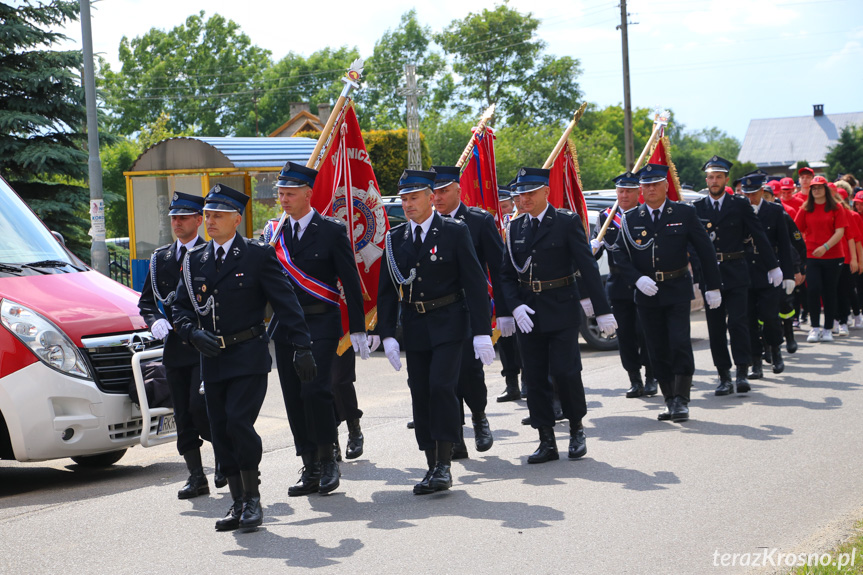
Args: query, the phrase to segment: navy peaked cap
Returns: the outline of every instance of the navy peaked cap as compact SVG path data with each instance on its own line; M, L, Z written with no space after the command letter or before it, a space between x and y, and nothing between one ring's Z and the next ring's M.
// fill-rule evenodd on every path
M203 197L175 191L173 195L170 207L169 216L182 215L191 215L193 214L202 215L204 207L205 201Z
M235 211L242 215L250 197L241 192L223 184L215 184L211 189L205 200L204 210L210 211L231 212Z
M432 190L435 184L435 179L436 173L432 171L412 170L404 170L398 184L398 191L399 195L405 194L426 189Z
M662 181L667 179L669 169L668 166L660 164L647 164L638 172L639 182L641 184L648 184Z
M276 186L279 187L299 187L306 186L313 187L318 171L290 161L288 161L280 172Z
M524 167L519 170L516 180L515 187L515 191L520 194L530 192L549 185L550 170L546 169Z
M616 187L621 188L639 188L639 180L638 175L632 172L628 171L618 176L613 180Z
M439 189L448 185L451 183L460 181L460 168L453 166L432 166L431 170L435 175L434 189Z

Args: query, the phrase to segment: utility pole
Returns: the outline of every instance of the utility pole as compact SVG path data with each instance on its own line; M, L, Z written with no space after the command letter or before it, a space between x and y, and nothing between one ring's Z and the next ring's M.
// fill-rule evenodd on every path
M102 172L99 151L99 142L93 53L91 27L90 0L79 0L83 47L84 85L87 119L88 147L89 157L88 161L90 197L90 215L91 227L89 233L92 239L91 248L91 265L96 271L109 276L108 250L105 243L105 215L102 184Z
M417 170L422 170L419 125L418 102L418 96L424 94L424 90L417 87L416 75L415 72L416 66L408 63L405 67L406 84L404 88L399 89L399 94L406 96L407 104L408 159L408 169Z
M626 0L621 0L620 6L621 12L621 24L615 28L621 30L622 36L623 83L624 85L624 129L625 157L626 165L628 170L633 168L634 156L634 149L632 125L632 114L630 90L629 56L628 45L628 14L626 8Z

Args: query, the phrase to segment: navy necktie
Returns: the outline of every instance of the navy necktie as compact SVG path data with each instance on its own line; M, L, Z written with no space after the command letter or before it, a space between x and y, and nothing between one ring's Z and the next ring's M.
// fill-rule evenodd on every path
M422 241L421 234L422 230L420 226L416 226L415 230L414 245L414 249L417 256L419 256L422 246Z
M654 209L653 211L652 209L653 221L654 223L658 223L660 216L660 210L658 209Z
M187 252L187 249L185 245L182 245L179 251L179 255L178 262L180 265L181 268L182 266L183 260Z
M714 208L714 212L718 214L720 210L720 203L719 201L715 201L713 202Z
M225 256L225 252L224 248L221 246L217 249L216 254L216 268L217 272L219 271L224 257Z

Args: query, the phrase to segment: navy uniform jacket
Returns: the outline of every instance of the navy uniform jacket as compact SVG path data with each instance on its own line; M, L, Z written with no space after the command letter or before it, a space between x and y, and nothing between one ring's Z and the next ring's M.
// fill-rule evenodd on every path
M353 250L348 238L346 225L341 219L322 216L316 211L299 241L289 252L295 265L306 274L338 290L337 279L341 281L349 318L350 333L366 332L361 287ZM306 315L306 319L313 341L320 339L340 339L343 335L340 309L332 305L332 312ZM295 294L301 306L326 304L294 284ZM272 338L279 343L290 343L290 332L282 328L280 315L276 313L273 321L279 321ZM286 245L290 245L288 237L292 232L287 221L281 232L285 237Z
M757 215L773 252L777 256L784 279L794 279L794 266L792 256L792 251L786 219L787 212L780 205L762 201ZM765 267L763 258L759 258L757 248L751 238L747 238L746 249L751 278L751 287L755 289L763 289L773 286L769 282L767 273L770 268Z
M389 231L393 257L403 277L407 278L412 268L416 270L416 277L411 285L401 286L404 301L425 302L445 297L463 290L465 295L461 301L423 313L417 312L414 306L402 305L402 320L405 350L428 350L437 345L462 340L469 335L491 335L491 323L486 276L477 259L467 226L459 220L442 217L434 212L432 222L419 254L414 253L410 222L403 223ZM378 293L378 333L382 338L395 337L399 303L398 287L392 281L387 261L381 261Z
M805 242L800 231L790 214L783 208L790 241L793 248L792 252L793 268L794 273L801 273L805 275L805 270L807 259L807 250Z
M667 200L658 224L654 224L650 208L645 203L626 212L623 219L622 231L617 238L615 263L620 266L622 275L633 284L643 275L656 280L656 271L671 272L687 267L689 263L688 249L693 250L700 259L705 290L721 289L720 273L713 246L693 207L684 203ZM657 281L658 293L648 297L636 288L635 293L635 304L651 307L665 306L693 299L694 295L691 275L687 272L681 277L665 281Z
M610 300L632 300L633 296L634 284L621 274L616 259L615 244L620 231L616 223L612 221L607 230L595 255L595 259L599 259L604 251L608 253L609 272L606 283L606 291ZM608 210L601 212L593 233L591 237L596 238L608 216ZM622 215L622 210L618 207L618 213Z
M597 316L611 313L596 263L586 238L581 220L577 214L549 206L539 226L536 236L530 239L530 219L526 214L510 221L506 251L503 264L504 295L510 310L524 304L536 311L532 317L535 332L548 333L573 327L577 329L581 321L581 312L579 288L575 283L545 291L535 292L528 286L519 281L550 281L578 274ZM525 265L528 257L532 258L530 266L523 274L519 274L513 263L521 268Z
M177 241L171 244L158 248L155 252L156 285L159 295L163 299L167 298L172 291L176 290L181 274L180 270L182 263L177 261ZM199 352L176 334L176 328L170 331L165 341L163 352L163 364L167 367L184 367L194 365L199 362ZM166 305L160 308L152 288L151 270L148 266L148 271L138 304L141 316L150 328L158 319L167 319L173 326L174 322L171 307ZM201 237L196 238L195 246L206 243Z
M711 239L716 253L732 253L744 251L744 242L751 236L761 262L768 270L777 267L779 264L759 221L747 199L726 194L718 215L714 211L711 196L700 198L693 203L699 218ZM745 257L722 262L719 266L722 279L722 290L749 286L750 282L749 272Z
M493 216L489 213L477 207L469 207L461 203L454 217L465 222L468 227L473 243L474 249L481 267L488 270L493 290L496 316L500 317L511 316L511 312L506 305L502 291L500 274L503 257L504 245Z
M218 273L215 264L214 245L211 241L188 252L185 264L188 268L181 278L177 288L177 298L172 307L176 323L175 329L184 341L188 341L193 330L200 327L218 336L230 336L263 324L267 301L280 318L280 325L288 331L291 344L309 349L311 342L307 326L290 281L286 278L271 246L257 240L246 240L237 233ZM201 357L202 377L205 382L224 380L246 375L268 373L272 365L266 333L255 338L226 347L215 358ZM208 315L199 317L189 295L190 290L197 306L204 307L212 295L213 306ZM190 278L192 286L187 286L185 276Z

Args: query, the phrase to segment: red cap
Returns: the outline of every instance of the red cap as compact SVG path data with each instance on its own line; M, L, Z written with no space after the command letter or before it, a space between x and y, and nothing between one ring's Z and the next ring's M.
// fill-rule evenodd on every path
M798 175L804 173L808 173L814 175L814 171L812 168L808 167L803 167L798 170Z
M795 189L795 184L793 179L789 177L785 177L780 180L780 186L782 190L788 190Z
M832 182L828 182L827 185L831 190L831 191L836 192L837 188L836 184Z
M815 176L811 182L810 186L819 185L821 185L828 186L828 182L825 177L821 176ZM803 169L807 169L809 168L805 168Z
M779 181L775 180L772 180L767 183L773 190L775 195L781 188L781 186Z
M846 190L844 188L836 187L835 192L837 194L847 201L848 198L848 194Z
M725 187L725 191L728 195L729 194L733 195L734 192L732 188L728 186ZM861 193L863 193L862 191Z
M863 202L863 191L860 191L855 195L854 200L855 201Z

